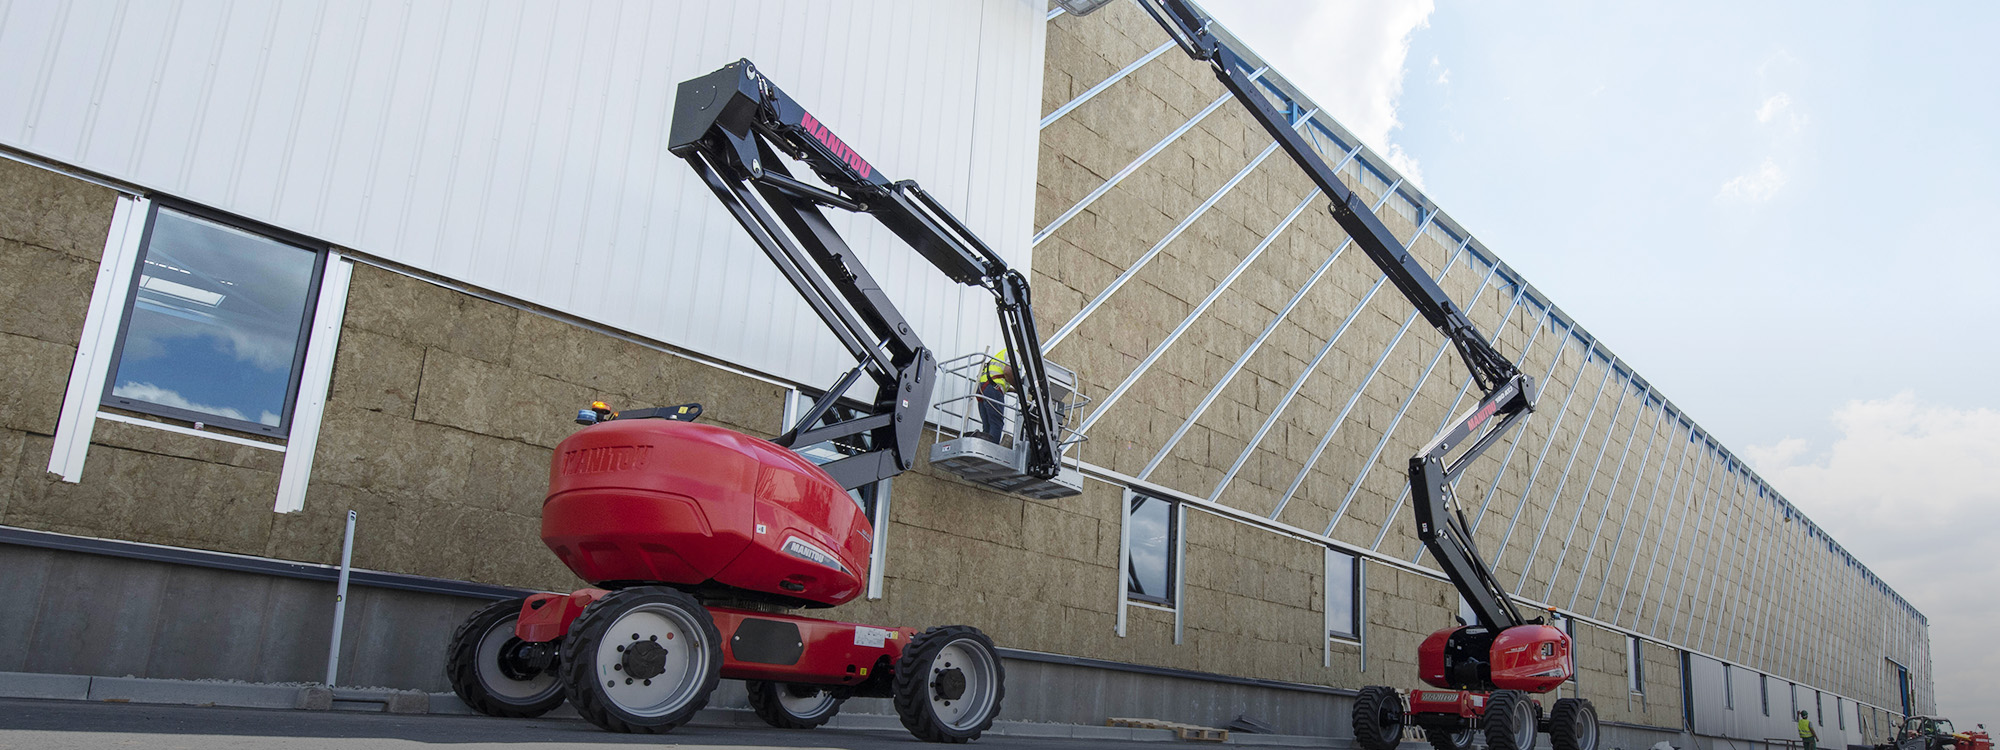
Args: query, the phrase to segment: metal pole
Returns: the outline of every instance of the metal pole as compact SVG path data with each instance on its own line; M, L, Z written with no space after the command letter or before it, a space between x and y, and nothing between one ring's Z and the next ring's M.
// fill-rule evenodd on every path
M334 686L336 682L351 564L356 518L356 511L348 510L346 520L331 637L327 663L325 683L329 688Z

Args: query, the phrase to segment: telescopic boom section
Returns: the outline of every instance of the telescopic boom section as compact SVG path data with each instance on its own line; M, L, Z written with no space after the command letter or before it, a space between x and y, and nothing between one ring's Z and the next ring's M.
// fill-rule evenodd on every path
M932 392L936 359L820 210L823 206L871 215L955 282L983 287L993 294L1016 375L1030 473L1045 480L1060 472L1057 421L1033 318L1029 282L913 181L891 181L744 59L679 85L670 132L669 152L685 159L858 362L776 442L792 449L833 440L850 454L822 467L850 490L898 474L912 467ZM835 404L864 374L877 384L869 413L829 418ZM779 154L805 164L826 188L795 178Z
M1451 341L1483 392L1481 400L1410 460L1409 472L1420 536L1485 626L1494 632L1525 623L1508 595L1477 552L1463 518L1450 509L1451 485L1470 463L1534 409L1534 382L1497 351L1378 217L1369 210L1365 201L1346 185L1251 79L1251 66L1208 30L1209 21L1184 0L1142 0L1142 5L1190 56L1210 63L1217 77L1331 200L1331 215L1424 318ZM1446 458L1462 447L1456 460Z

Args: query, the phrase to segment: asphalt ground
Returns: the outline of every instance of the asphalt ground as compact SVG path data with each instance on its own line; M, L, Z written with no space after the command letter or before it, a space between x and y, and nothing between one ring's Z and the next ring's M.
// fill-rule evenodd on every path
M409 749L448 745L454 750L488 748L576 749L624 745L682 748L838 748L850 750L934 747L903 732L830 729L786 730L734 727L685 726L666 735L625 735L606 732L577 719L516 719L439 715L399 715L338 711L303 711L0 698L0 750L95 750L101 748L217 750L294 750ZM987 736L966 747L1027 750L1081 750L1085 748L1160 748L1162 743Z

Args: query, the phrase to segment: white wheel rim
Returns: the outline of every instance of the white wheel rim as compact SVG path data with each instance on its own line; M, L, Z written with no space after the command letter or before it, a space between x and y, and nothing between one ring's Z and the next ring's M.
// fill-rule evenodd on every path
M1522 750L1531 750L1535 747L1538 730L1536 723L1534 704L1523 695L1516 703L1515 713L1517 717L1516 747Z
M1593 708L1580 706L1575 714L1578 725L1575 732L1580 750L1595 750L1597 741L1597 723Z
M607 699L620 709L635 716L650 717L665 715L681 708L691 701L709 667L709 656L698 621L688 611L663 603L649 603L636 606L621 614L606 628L597 648L595 664L599 687ZM622 670L623 647L642 641L652 641L666 650L664 671L648 679L629 678Z
M475 668L480 684L490 694L517 702L527 702L546 697L560 688L553 670L546 670L530 680L519 680L509 676L501 669L499 663L504 648L513 637L517 618L508 618L492 624L482 635L475 650Z
M998 678L997 664L989 651L973 640L963 638L946 643L931 661L926 682L930 706L939 722L950 729L963 731L977 728L990 713L996 697ZM965 681L965 691L954 699L945 699L936 688L938 677L950 670L959 670Z
M809 686L800 686L785 684L774 685L779 704L789 715L800 718L815 718L827 711L836 700L831 692Z
M1469 728L1459 731L1451 736L1451 740L1453 745L1458 748L1472 748L1474 740L1475 731Z

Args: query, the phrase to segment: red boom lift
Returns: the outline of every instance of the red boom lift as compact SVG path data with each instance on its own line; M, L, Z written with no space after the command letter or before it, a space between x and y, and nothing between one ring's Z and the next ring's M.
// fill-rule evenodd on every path
M773 442L696 422L699 404L616 412L599 402L578 415L585 427L556 448L543 512L542 539L570 569L595 588L498 603L473 615L454 635L446 668L457 693L478 711L501 716L537 716L568 699L583 717L608 731L665 732L691 719L723 677L747 680L752 708L773 726L807 728L826 723L849 696L889 697L907 729L927 742L966 742L990 727L1004 694L1002 663L989 638L973 627L885 628L799 617L785 609L829 607L850 601L865 589L874 530L850 492L911 468L932 396L936 360L820 211L828 207L872 215L954 281L992 291L1013 362L1028 472L1045 480L1059 474L1058 420L1032 315L1027 281L914 182L889 180L745 60L679 85L670 134L670 151L688 162L859 363ZM866 411L835 405L865 375L876 387ZM820 466L794 451L830 442L842 457ZM793 176L781 155L808 166L820 185Z
M1189 56L1210 63L1216 76L1331 200L1331 215L1426 319L1450 340L1482 389L1482 398L1408 462L1419 536L1476 616L1477 622L1436 631L1420 645L1418 677L1438 690L1409 690L1407 701L1393 687L1363 687L1353 706L1353 733L1365 750L1392 750L1400 743L1405 725L1419 726L1438 750L1468 750L1482 728L1490 750L1533 750L1538 732L1548 732L1556 750L1596 750L1598 725L1594 709L1586 699L1557 699L1547 715L1532 694L1551 691L1574 674L1571 638L1561 629L1522 616L1477 551L1462 515L1452 507L1452 484L1473 461L1534 409L1535 383L1494 347L1354 191L1347 187L1253 79L1253 67L1208 29L1210 20L1185 0L1141 0L1141 4Z

